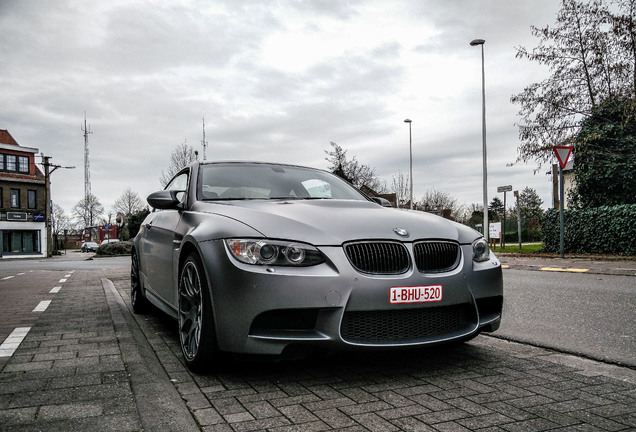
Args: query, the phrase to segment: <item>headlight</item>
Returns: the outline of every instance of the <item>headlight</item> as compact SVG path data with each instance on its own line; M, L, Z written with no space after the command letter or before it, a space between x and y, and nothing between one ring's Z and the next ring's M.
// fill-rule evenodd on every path
M226 239L225 243L232 256L244 263L258 265L287 266L310 266L319 264L325 261L324 257L320 251L311 245L293 242L259 239Z
M483 237L473 242L472 246L473 248L473 260L479 262L487 261L490 255L490 251L486 241Z

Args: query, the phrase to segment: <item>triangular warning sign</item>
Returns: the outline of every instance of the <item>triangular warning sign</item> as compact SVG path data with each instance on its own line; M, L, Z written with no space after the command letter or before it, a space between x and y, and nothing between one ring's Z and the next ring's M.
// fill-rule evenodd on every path
M555 146L553 147L554 153L555 153L560 164L561 168L565 168L569 158L572 152L573 148L572 146Z

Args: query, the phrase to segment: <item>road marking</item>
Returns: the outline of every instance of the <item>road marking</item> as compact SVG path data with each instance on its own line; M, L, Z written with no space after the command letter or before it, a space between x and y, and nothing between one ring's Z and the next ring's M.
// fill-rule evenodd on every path
M15 276L9 276L2 278L2 280L7 280L12 278Z
M65 278L67 278L67 279L71 277L71 274L67 274L66 276L65 274Z
M503 269L507 269L511 267L508 265L501 265L502 270Z
M46 310L50 304L51 302L51 300L46 300L44 301L40 301L40 302L32 312L42 312Z
M544 271L563 272L567 272L584 273L589 272L589 269L569 268L558 268L548 267L544 267L539 270Z
M60 278L59 283L63 283L66 282L67 279L65 278L62 279L61 280Z
M31 327L18 327L8 336L0 346L0 357L11 357L20 344L24 339L29 331L30 331Z
M61 286L56 286L58 287L53 287L50 291L49 293L54 294L59 292L61 288Z

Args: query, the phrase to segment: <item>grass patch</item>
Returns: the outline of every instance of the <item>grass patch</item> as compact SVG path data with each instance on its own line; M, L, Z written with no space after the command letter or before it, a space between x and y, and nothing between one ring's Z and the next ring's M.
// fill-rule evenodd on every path
M522 248L520 250L518 243L511 244L507 243L505 247L501 248L499 245L493 248L493 252L499 252L522 253L534 253L541 252L543 248L543 243L535 244L522 244Z

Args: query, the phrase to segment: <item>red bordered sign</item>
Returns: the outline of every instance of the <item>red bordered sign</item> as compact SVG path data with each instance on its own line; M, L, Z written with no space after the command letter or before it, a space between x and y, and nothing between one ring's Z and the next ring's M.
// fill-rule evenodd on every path
M561 168L565 169L566 165L571 154L573 150L573 146L553 146L554 153L555 153L560 164Z

